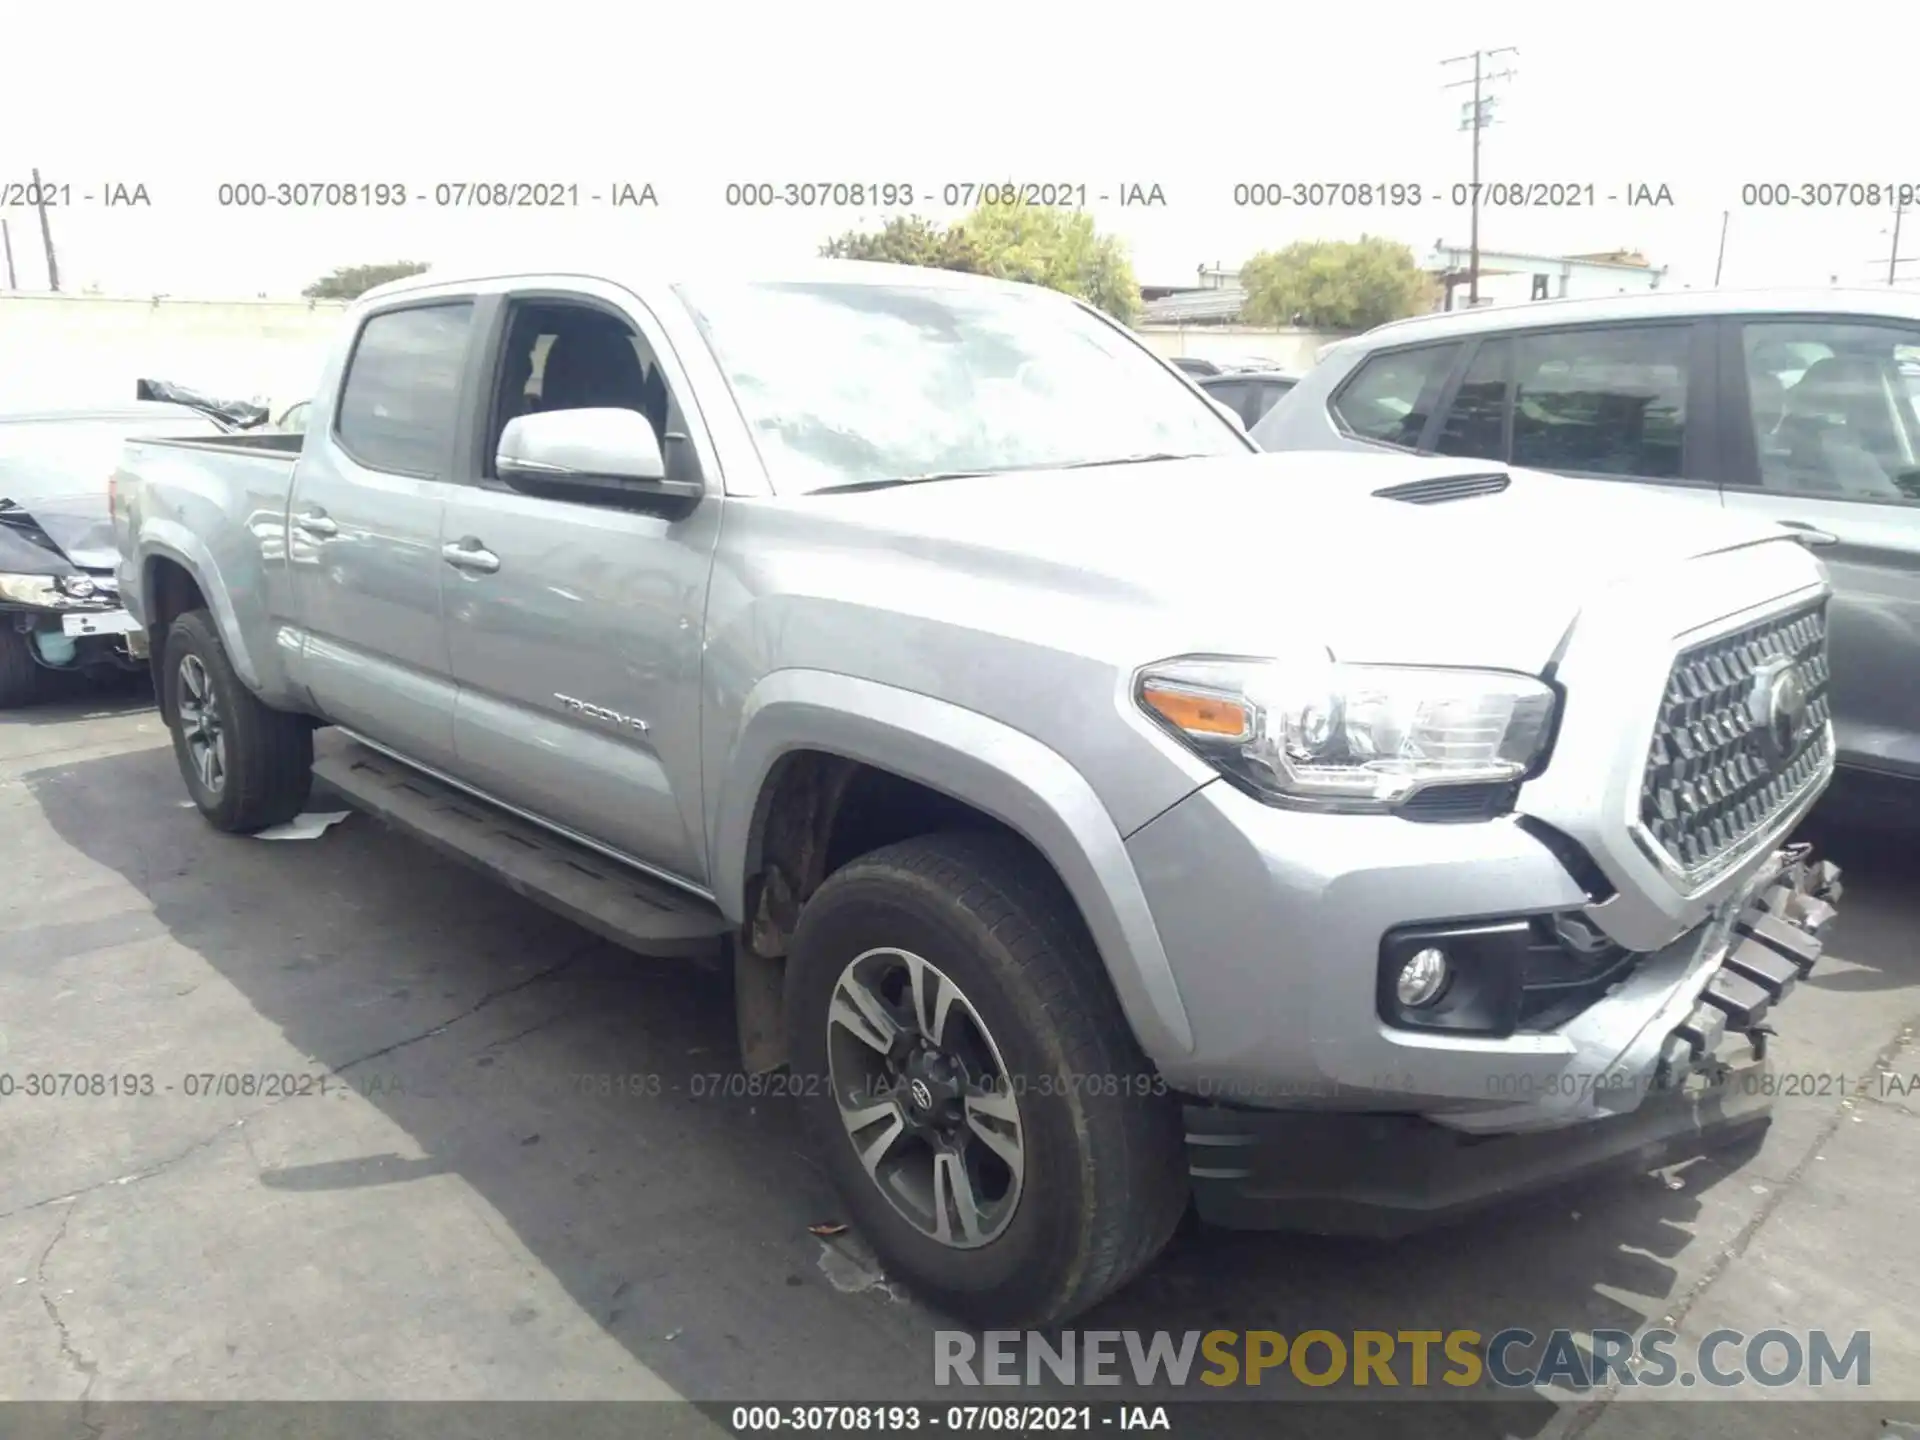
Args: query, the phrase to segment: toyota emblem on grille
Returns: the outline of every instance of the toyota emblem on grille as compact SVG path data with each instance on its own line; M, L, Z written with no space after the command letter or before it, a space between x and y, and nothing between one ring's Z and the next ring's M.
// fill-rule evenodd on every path
M1776 765L1790 756L1807 710L1809 697L1804 679L1790 659L1780 658L1761 666L1755 675L1751 709L1756 730L1768 759Z

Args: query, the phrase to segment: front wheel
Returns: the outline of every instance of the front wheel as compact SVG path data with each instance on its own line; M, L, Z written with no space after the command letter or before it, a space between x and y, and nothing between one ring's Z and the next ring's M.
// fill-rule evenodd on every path
M248 690L233 669L208 611L196 610L181 615L168 630L160 673L164 687L163 704L180 770L195 805L215 828L234 833L250 833L293 819L305 805L311 785L312 729L306 718L269 708Z
M857 859L829 877L804 908L789 951L785 1010L799 1102L846 1208L889 1272L949 1311L977 1322L1039 1326L1064 1321L1120 1287L1159 1254L1185 1210L1187 1187L1177 1105L1140 1053L1072 902L1038 856L1014 837L952 832L904 841Z
M29 705L45 697L47 693L49 672L36 661L31 652L31 636L13 627L11 614L0 612L0 710Z

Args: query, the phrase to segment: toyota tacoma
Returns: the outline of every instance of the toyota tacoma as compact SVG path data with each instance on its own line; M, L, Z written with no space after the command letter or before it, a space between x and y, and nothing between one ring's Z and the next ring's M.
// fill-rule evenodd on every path
M1149 1265L1189 1206L1217 1224L1394 1233L1592 1170L1696 1151L1765 1122L1769 1039L1839 900L1838 872L1790 839L1833 771L1822 564L1777 527L1489 463L1378 455L1260 455L1237 424L1118 324L1070 297L979 276L839 262L766 277L605 271L404 279L353 306L299 433L132 442L115 477L120 594L142 626L187 793L214 827L250 833L300 812L316 775L364 809L638 952L732 957L744 1065L782 1067L850 1219L895 1276L962 1316L1037 1325L1077 1314Z

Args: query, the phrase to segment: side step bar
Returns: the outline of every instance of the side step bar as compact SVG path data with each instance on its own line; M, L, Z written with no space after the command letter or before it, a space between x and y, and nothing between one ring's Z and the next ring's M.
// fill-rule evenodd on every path
M650 956L716 956L731 926L714 906L466 793L341 735L315 756L313 772L356 807L451 857L486 873L518 893L628 949Z

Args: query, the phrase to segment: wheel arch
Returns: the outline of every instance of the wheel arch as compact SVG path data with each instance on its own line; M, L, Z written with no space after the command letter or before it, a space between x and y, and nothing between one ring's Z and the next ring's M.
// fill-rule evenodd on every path
M826 874L836 844L848 845L837 818L848 791L874 773L1018 835L1052 868L1080 913L1140 1047L1151 1060L1191 1053L1194 1036L1175 979L1125 843L1105 806L1082 775L1058 752L994 719L925 695L830 672L786 669L764 678L749 695L714 798L710 866L717 902L752 938L756 920L765 914L768 883L787 886L803 902L807 882ZM812 858L800 877L773 875L768 856L783 847L782 826L801 831Z

